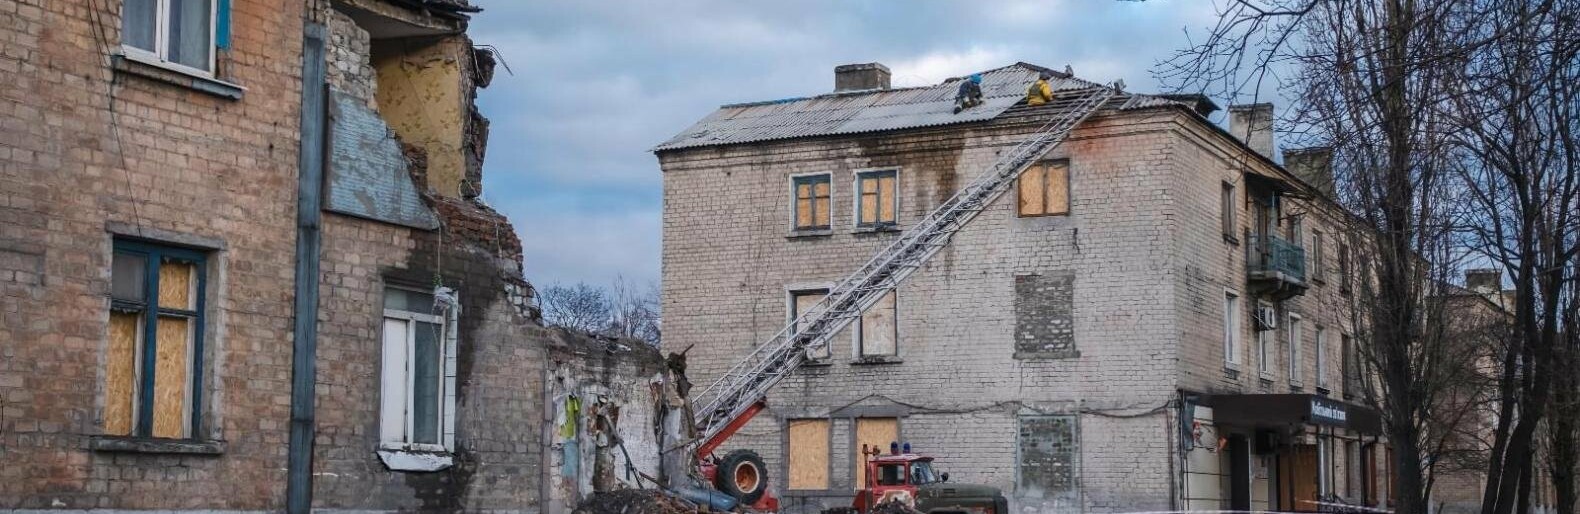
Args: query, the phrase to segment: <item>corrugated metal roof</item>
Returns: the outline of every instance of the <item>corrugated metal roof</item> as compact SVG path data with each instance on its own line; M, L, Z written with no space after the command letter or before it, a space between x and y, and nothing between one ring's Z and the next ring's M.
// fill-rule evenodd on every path
M1045 68L1022 63L982 72L984 103L957 114L953 110L958 81L949 81L933 86L825 94L813 97L726 105L653 149L657 151L827 135L851 134L992 120L1023 99L1027 88ZM1049 86L1056 92L1092 88L1099 84L1055 72ZM1120 109L1134 109L1182 103L1154 96L1132 94L1120 105Z

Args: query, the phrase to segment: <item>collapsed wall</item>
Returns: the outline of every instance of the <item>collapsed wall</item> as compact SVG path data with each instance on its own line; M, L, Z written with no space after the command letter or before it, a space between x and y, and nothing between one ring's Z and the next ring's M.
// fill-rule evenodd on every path
M476 89L491 83L494 59L489 51L474 47L461 24L430 27L429 33L393 32L364 0L347 0L329 12L330 159L326 182L322 287L315 481L315 507L386 510L535 510L565 513L591 491L638 485L637 472L654 474L648 383L660 365L656 350L640 342L610 340L543 327L531 285L523 278L522 245L509 219L479 199L488 125L475 106ZM389 368L391 322L400 327L403 310L391 311L392 291L453 295L453 305L440 314L453 317L454 331L443 365L442 437L432 444L408 444L391 435L391 412L380 404L398 370ZM634 451L620 452L620 440Z

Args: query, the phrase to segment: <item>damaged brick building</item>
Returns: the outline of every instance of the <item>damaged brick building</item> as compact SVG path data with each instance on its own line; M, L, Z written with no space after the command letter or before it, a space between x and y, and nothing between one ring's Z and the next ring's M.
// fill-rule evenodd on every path
M589 338L542 327L523 270L520 242L508 219L480 201L488 123L472 101L492 79L496 56L467 38L468 17L479 11L464 0L344 0L299 2L134 0L76 3L23 0L3 7L0 106L0 414L0 508L244 511L289 509L559 511L597 485L592 473L625 467L609 458L611 441L646 437L650 378L658 372L658 353L642 344ZM566 409L581 404L603 406L594 412Z
M1231 106L1227 131L1206 119L1217 107L1202 96L1119 94L1022 175L1016 185L956 234L949 244L769 394L766 410L726 445L763 454L786 513L846 505L862 485L860 448L905 440L960 483L996 485L1016 508L1031 511L1310 510L1321 497L1386 506L1390 481L1377 412L1355 404L1361 386L1353 352L1347 217L1333 201L1327 154L1321 149L1285 152L1282 166L1273 160L1272 105ZM691 375L704 385L806 308L1006 152L1059 115L1059 107L1025 105L1026 88L1046 72L1056 96L1098 86L1068 74L1024 63L982 72L983 104L954 113L955 79L931 87L890 88L887 67L871 63L837 67L834 92L804 98L726 105L656 148L664 183L663 303L666 347L694 347Z

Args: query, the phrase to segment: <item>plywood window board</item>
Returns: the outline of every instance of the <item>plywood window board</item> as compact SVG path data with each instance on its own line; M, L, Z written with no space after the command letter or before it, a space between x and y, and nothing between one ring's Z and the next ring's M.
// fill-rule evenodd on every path
M806 313L810 310L827 295L827 289L817 289L815 290L805 290L791 291L790 311L787 317L793 322L798 317ZM810 351L809 357L815 359L826 359L831 357L831 344L825 344L820 348ZM798 332L801 327L797 326L792 329Z
M863 447L876 448L879 452L887 453L891 443L899 442L899 418L857 418L855 425L855 436L854 453L855 471L854 490L861 490L865 488L866 478L866 456L862 454Z
M830 446L830 419L795 419L788 422L787 432L789 461L788 462L788 488L794 490L827 490L830 485L829 468Z
M897 354L896 292L890 291L862 314L860 327L857 337L857 344L862 356L892 356Z
M198 252L138 242L117 241L111 268L112 309L108 331L104 393L104 435L189 439L194 437L201 360L202 294L204 257Z
M1018 181L1018 192L1017 215L1023 217L1065 215L1069 213L1069 174L1068 163L1061 161L1052 161L1034 164L1024 171Z
M897 223L898 198L897 193L897 169L858 172L856 176L856 190L858 194L856 208L858 226L883 226Z
M792 191L793 229L800 230L825 229L831 226L830 214L831 194L831 176L827 174L792 177Z

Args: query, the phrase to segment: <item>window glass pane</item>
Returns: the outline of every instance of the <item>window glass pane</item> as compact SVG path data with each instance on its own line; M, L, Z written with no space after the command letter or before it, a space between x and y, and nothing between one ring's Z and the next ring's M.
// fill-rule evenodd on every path
M409 325L405 320L385 318L383 332L380 409L380 442L400 443L405 442L405 416L407 392L407 348Z
M830 227L830 200L826 195L817 199L813 209L814 213L813 225L817 227Z
M443 361L441 351L442 325L427 323L414 323L414 340L412 390L412 443L438 444L438 417L440 401L440 372Z
M137 378L136 368L143 329L142 313L112 312L110 316L109 344L106 366L104 429L106 435L131 435L135 410L135 402Z
M158 307L164 309L171 309L190 310L194 309L195 277L196 266L192 263L179 261L168 261L160 263L159 274L159 284Z
M155 31L156 33L157 0L124 0L122 10L122 44L151 52L156 52Z
M817 198L828 198L830 195L830 187L829 178L825 176L817 180L820 180L816 184L815 191Z
M420 313L432 313L434 309L434 299L431 293L396 287L385 287L384 308L388 310L395 310Z
M114 253L112 260L112 298L140 302L144 301L144 291L146 280L146 256L138 254Z
M159 316L156 329L156 364L154 370L154 406L152 436L164 438L183 438L187 436L189 426L190 378L191 363L190 358L193 325L192 320L183 317Z
M211 35L212 11L211 0L169 0L170 19L168 23L168 60L187 66L207 71L209 67L210 53L212 49Z
M802 184L797 185L796 190L796 197L799 199L806 199L811 198L811 184Z

